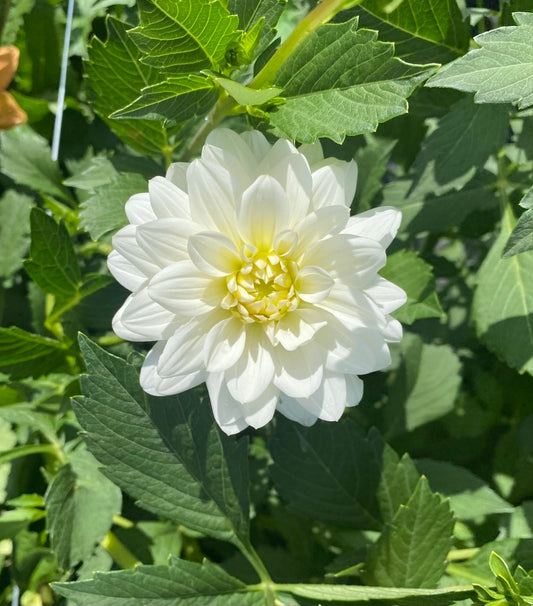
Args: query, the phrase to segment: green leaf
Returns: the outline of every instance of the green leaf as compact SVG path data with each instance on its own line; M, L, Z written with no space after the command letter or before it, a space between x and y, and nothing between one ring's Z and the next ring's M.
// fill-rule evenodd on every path
M445 63L467 52L470 38L468 25L464 20L455 0L403 0L396 9L391 12L386 10L381 0L366 0L349 13L359 16L361 27L378 30L380 39L386 41L395 43L395 55L411 63L425 62Z
M35 377L46 374L56 369L64 361L65 351L63 344L55 340L27 332L17 327L4 328L0 326L0 369L14 377L33 376Z
M421 191L425 193L430 192L437 195L445 192L453 187L459 189L471 180L478 168L482 168L489 156L503 146L508 137L509 121L507 108L496 105L487 105L481 106L474 104L470 96L454 104L449 112L439 122L437 127L424 141L420 152L416 158L412 168L415 179L411 192L415 195Z
M88 158L83 160L73 168L71 163L67 164L72 175L63 181L64 185L84 191L92 191L99 186L104 185L116 178L119 174L110 159L105 156L98 156L92 157L92 155Z
M214 82L215 82L224 88L227 93L240 105L250 105L254 106L262 105L270 101L281 93L282 89L274 87L263 89L252 89L228 78L213 77Z
M478 273L477 286L474 296L473 307L473 315L477 332L486 345L506 362L510 366L522 372L533 374L533 284L531 280L533 273L533 252L529 251L507 258L502 258L502 253L514 226L515 221L511 208L507 206L502 221L501 231L484 261Z
M407 302L393 314L401 323L412 324L415 320L424 318L441 317L443 313L435 289L435 282L431 266L418 256L415 252L403 250L388 256L386 267L380 271L382 276L404 289L407 295Z
M423 344L419 337L412 334L406 334L402 342L403 362L389 390L389 400L385 412L388 430L387 435L396 435L406 431L411 431L420 426L435 420L451 412L461 383L460 371L462 367L458 357L448 345Z
M217 97L213 82L208 77L192 74L170 77L165 81L145 88L136 100L112 114L112 118L143 118L151 120L164 120L167 126L174 126L195 117L204 116L216 101Z
M122 140L140 153L153 155L162 154L171 143L170 134L164 124L149 120L119 120L110 120L109 116L114 112L128 105L138 98L142 89L156 83L161 79L157 70L140 63L141 53L127 34L127 30L131 26L109 15L106 21L108 36L105 43L94 37L88 50L90 59L85 65L89 84L94 93L94 105L96 112Z
M142 59L143 63L159 69L167 70L173 74L197 72L209 68L219 71L225 64L225 57L228 46L238 39L238 17L230 15L219 0L142 0L138 3L140 12L140 25L129 32L132 39L144 55Z
M106 184L95 188L95 193L81 204L79 214L82 227L89 232L93 240L98 240L102 235L116 230L127 224L127 219L124 208L126 203L130 196L145 191L147 187L146 180L140 175L133 173L123 173Z
M61 467L49 486L46 495L47 529L50 535L51 545L57 556L59 566L65 569L71 568L89 556L111 527L113 516L120 513L122 500L120 490L98 470L97 463L88 451L78 450L70 455L68 464Z
M277 34L275 28L286 4L286 0L228 0L228 7L229 13L239 16L239 29L252 34L263 20L263 25L261 29L259 42L254 49L257 56L266 49L271 42L275 39ZM245 57L249 50L249 40L241 40L239 46L244 49Z
M279 417L275 426L270 444L274 464L271 469L272 478L279 493L293 507L314 518L333 524L349 526L353 528L376 529L380 526L376 492L380 479L380 460L373 445L352 421L344 419L336 423L319 422L309 429Z
M481 48L472 50L466 55L443 67L426 85L432 87L454 88L462 91L475 92L475 102L480 103L515 103L521 110L533 104L533 62L531 58L533 54L533 23L523 20L518 26L502 27L476 36L474 40ZM515 21L520 23L520 15Z
M345 23L325 25L319 28L298 46L276 74L274 84L282 88L287 101L270 113L270 121L276 133L303 142L312 142L319 137L327 137L337 142L342 142L346 135L355 135L375 131L378 124L407 112L407 98L415 88L430 72L432 66L411 65L393 57L394 44L377 41L377 32L357 28L357 18Z
M513 507L496 493L482 480L467 469L455 465L451 463L426 459L420 459L415 462L418 471L427 477L432 490L449 498L451 508L456 518L460 520L471 520L488 514L505 513L512 513Z
M52 415L44 412L37 411L32 403L21 402L4 406L0 406L0 418L5 420L12 424L16 424L32 431L39 431L51 443L57 443L58 439L56 433L55 423Z
M421 476L413 493L405 505L400 507L391 523L387 525L376 543L371 547L366 566L366 576L370 583L385 586L427 588L436 586L444 571L446 555L451 547L454 521L448 504L438 495L431 492L426 478Z
M243 583L207 560L201 564L171 557L170 566L138 566L134 569L103 573L96 573L93 580L70 583L54 583L53 588L57 593L73 601L80 606L92 606L96 603L101 606L199 606L206 603L215 606L263 606L265 602L261 591L249 591Z
M30 259L24 262L24 267L29 275L44 292L52 294L62 299L72 298L77 294L81 279L79 266L72 242L63 222L57 223L54 219L41 209L35 208L31 210L31 236Z
M0 278L9 278L22 267L23 259L28 249L30 238L30 212L33 202L30 197L14 190L8 190L0 200L0 249L2 253L0 257Z
M505 246L502 257L507 258L520 253L533 250L533 209L528 209L520 217L509 238Z
M62 185L62 176L56 162L52 161L50 149L46 140L35 132L28 125L23 125L0 133L0 167L3 173L10 177L18 184L29 187L40 193L49 195L69 201L72 199L69 193Z
M8 10L7 16L1 35L0 41L2 45L10 45L15 44L18 31L23 23L24 15L30 12L34 6L35 0L19 0L15 3L11 3Z
M247 460L246 439L236 440L223 435L215 424L207 402L199 403L195 397L152 398L142 391L136 369L119 358L107 353L82 336L79 344L89 373L81 378L84 397L73 401L73 407L86 436L87 447L105 467L105 474L140 502L141 506L161 516L213 537L240 545L248 543Z

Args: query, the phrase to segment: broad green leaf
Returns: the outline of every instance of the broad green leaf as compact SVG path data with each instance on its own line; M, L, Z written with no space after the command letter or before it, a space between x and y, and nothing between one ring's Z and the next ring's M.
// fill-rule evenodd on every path
M282 92L282 89L274 87L263 89L252 89L228 78L214 77L213 80L218 84L223 87L228 94L240 105L263 105L277 96Z
M323 25L298 46L276 74L274 84L282 88L287 101L270 113L270 121L276 133L303 142L312 142L319 137L326 137L341 143L346 135L356 135L374 131L380 123L407 112L407 98L415 88L431 72L432 66L411 65L393 57L394 44L377 41L377 32L357 28L357 18L345 23Z
M110 120L109 116L114 112L128 105L138 98L142 89L159 81L160 77L157 70L139 62L141 54L126 32L130 25L109 16L106 21L108 38L105 43L94 37L88 50L90 59L86 64L86 72L90 87L94 93L94 106L97 113L123 141L139 152L152 155L162 154L171 144L169 132L163 124L153 121Z
M123 173L106 184L96 187L95 194L83 202L80 207L80 215L81 226L88 231L93 239L97 240L103 235L126 225L127 220L124 208L126 203L130 196L147 190L146 180L140 175L133 173Z
M31 188L40 193L46 194L66 200L71 200L70 193L62 186L62 176L56 162L51 160L50 149L46 140L26 125L22 125L8 131L0 132L0 168L3 173L10 177L18 184Z
M34 404L26 402L21 402L5 406L0 406L0 418L11 423L25 428L31 431L39 431L51 444L58 441L53 415L36 410Z
M391 523L387 525L377 541L370 549L365 569L366 578L373 584L382 586L428 588L436 586L444 571L446 556L451 547L454 521L449 505L438 495L431 492L426 478L421 476L413 493L405 505L399 508Z
M11 45L16 42L17 34L19 29L23 23L24 15L30 12L34 6L35 0L17 0L17 2L9 2L9 9L1 35L0 41L2 45ZM5 7L9 0L4 0L3 9Z
M83 398L73 400L73 407L86 436L87 447L105 467L105 474L138 501L141 506L161 516L213 537L242 545L248 542L248 520L246 439L236 440L223 435L217 428L207 402L200 403L197 397L150 398L140 387L138 373L133 366L99 348L85 337L80 337L80 345L88 374L82 377Z
M270 446L274 464L271 469L272 479L280 495L294 507L307 515L332 524L349 526L353 528L372 529L380 528L379 515L376 493L380 479L380 459L372 442L366 439L364 435L352 421L345 419L335 423L320 422L309 429L279 417L273 431Z
M52 294L62 299L70 298L76 295L80 286L81 276L76 254L69 235L63 223L58 223L49 215L41 209L34 208L31 213L31 236L30 259L24 262L24 267L29 275L44 292Z
M89 556L111 527L113 516L120 513L122 500L120 490L99 471L96 460L86 450L78 450L70 455L68 464L61 467L49 486L46 495L47 528L50 536L51 545L57 556L58 564L64 569L71 568Z
M513 509L512 505L503 499L482 480L467 469L447 462L421 459L415 462L418 471L427 477L432 490L449 498L451 508L456 518L460 520L471 520L488 514L505 513L511 513Z
M13 538L22 530L28 527L30 523L40 520L44 517L44 511L35 508L21 507L16 509L5 511L0 515L0 540L8 538Z
M0 369L14 377L29 376L38 376L46 374L54 370L61 365L65 355L64 345L55 340L27 332L17 327L4 328L0 326Z
M411 193L415 195L421 192L439 195L452 188L459 189L472 179L477 169L482 168L489 156L503 146L508 137L509 121L507 107L495 105L477 106L469 96L452 105L451 111L440 120L437 127L423 142L421 150L416 158L411 171L415 178Z
M105 185L116 178L119 174L110 159L104 156L95 156L88 159L84 159L72 169L71 163L67 164L72 175L63 181L64 185L84 191L92 191L99 186Z
M226 64L225 57L228 46L238 38L238 17L231 15L219 0L142 0L138 3L140 12L140 25L129 32L131 37L143 54L142 62L157 68L167 70L172 74L197 72L209 68L219 71Z
M388 430L387 435L396 435L406 431L411 431L420 426L435 420L451 412L461 383L460 371L461 365L459 358L448 345L423 344L419 337L409 334L404 336L401 346L403 354L403 362L389 389L390 396L385 412Z
M424 318L441 317L443 313L435 288L435 282L431 266L418 256L415 252L403 250L393 254L387 258L387 266L380 271L382 276L404 289L407 295L407 302L393 314L401 323L412 324L415 320Z
M216 101L217 97L213 82L208 77L192 74L170 77L165 81L145 88L136 100L112 114L112 118L145 118L151 120L164 120L167 126L174 126L195 117L204 116Z
M533 250L533 209L528 209L520 217L509 238L505 246L502 257L507 258L520 253Z
M54 583L53 587L56 592L81 606L92 606L96 603L100 606L199 606L206 604L217 606L263 606L265 603L263 593L256 587L254 591L250 591L244 583L231 576L219 567L205 559L202 564L172 557L168 566L138 566L134 569L95 574L93 580L69 583Z
M445 63L467 52L470 38L468 27L463 18L455 0L403 0L396 9L391 12L385 9L381 0L366 0L350 11L359 17L361 27L378 30L380 39L386 41L395 43L395 55L411 63L425 62Z
M507 258L502 258L502 253L515 224L515 220L511 208L507 206L502 221L500 233L480 268L477 278L477 287L474 295L473 314L477 332L486 345L505 361L508 365L522 372L533 374L533 283L531 279L533 272L533 252L529 251Z
M426 231L433 233L441 233L448 229L458 227L473 211L495 208L499 203L494 191L495 176L487 171L481 171L460 190L453 189L441 195L435 195L430 191L411 192L412 188L412 180L408 178L397 180L387 184L383 189L383 205L395 205L402 213L402 222L400 230L410 234L416 234Z
M524 19L520 25L498 28L476 36L474 40L481 48L473 49L466 55L441 68L437 74L427 82L428 87L447 87L469 92L475 92L475 102L480 103L515 103L521 110L533 104L533 62L531 58L533 54L533 23ZM520 24L520 16L515 20Z
M158 565L167 565L170 555L178 556L181 552L183 545L183 538L179 528L169 522L151 521L140 521L135 526L144 533L150 540L150 553L152 557L153 564Z
M274 29L286 5L286 0L228 0L228 7L229 12L239 17L239 29L247 32L251 32L257 27L261 20L265 20L264 21L260 34L260 39L255 51L258 56L273 41L276 36L276 32Z
M28 249L30 238L30 226L29 215L33 202L30 197L14 190L8 190L0 200L0 249L2 253L0 257L0 277L5 279L9 278L22 267L23 259Z
M352 604L400 604L404 606L446 606L458 600L471 598L474 594L470 585L448 587L436 589L377 587L351 585L301 584L291 584L289 585L278 585L278 589L285 589L297 596L319 601L319 603L334 601L334 603L345 602Z

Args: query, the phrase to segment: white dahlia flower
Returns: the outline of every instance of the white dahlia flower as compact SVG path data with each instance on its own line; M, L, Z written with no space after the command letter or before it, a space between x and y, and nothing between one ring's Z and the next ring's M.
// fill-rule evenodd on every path
M113 277L132 292L113 320L115 334L130 341L158 341L146 357L140 378L143 389L153 395L177 394L206 381L215 419L226 434L238 433L249 425L258 428L269 422L277 409L287 417L309 426L317 420L338 421L345 407L359 403L364 385L358 376L382 369L391 362L387 343L401 340L401 324L387 315L405 302L405 292L376 273L386 262L385 250L397 231L401 217L396 209L384 206L350 218L349 209L356 186L357 164L323 157L319 144L295 148L288 140L278 140L273 146L257 130L240 134L221 128L210 134L198 160L172 164L165 177L154 177L149 183L149 192L132 196L125 206L130 224L115 234L108 264Z

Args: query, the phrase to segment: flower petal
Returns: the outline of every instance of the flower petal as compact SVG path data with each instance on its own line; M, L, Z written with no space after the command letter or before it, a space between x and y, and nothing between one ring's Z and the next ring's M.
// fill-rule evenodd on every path
M191 221L175 218L165 218L153 221L137 226L136 238L140 248L161 268L175 262L185 260L189 258L188 247L188 243L190 236L198 232L202 227Z
M182 317L193 317L208 312L217 306L226 294L225 283L224 279L219 279L204 275L195 267L191 261L180 261L169 266L160 271L153 277L148 286L148 290L151 298L170 311Z
M278 322L275 328L274 337L275 344L280 343L285 350L289 351L293 351L312 340L318 330L327 324L324 313L321 315L320 310L316 310L311 308L299 308L283 316Z
M247 143L247 138L240 135L234 131L226 128L218 128L210 133L202 150L202 160L212 163L215 163L229 171L229 172L247 180L247 184L243 182L241 191L251 183L251 181L258 175L257 168L259 159L255 154L255 150L261 150L262 144L256 136L252 149Z
M165 178L170 181L183 192L187 193L188 189L187 176L186 176L189 163L187 162L178 162L170 164L168 168L166 173Z
M319 389L309 397L308 403L315 409L319 408L319 418L326 421L338 421L342 415L346 407L347 389L345 376L341 374L326 372L322 383Z
M192 261L199 270L209 275L216 276L224 276L237 271L243 265L237 249L231 240L218 232L202 232L190 237L188 244L188 252Z
M235 364L242 354L244 350L246 339L246 332L244 329L243 323L233 317L225 319L214 326L208 333L204 343L203 354L205 362L205 366L208 372L220 372Z
M380 242L383 247L387 248L395 236L399 228L401 221L401 212L393 207L385 206L372 209L351 217L343 233L361 236Z
M365 287L366 294L370 296L385 313L388 314L394 311L403 305L407 301L407 296L404 290L391 282L377 275L375 281L372 285Z
M324 160L323 150L321 144L319 140L312 144L303 144L298 147L298 152L304 155L307 159L309 164L312 169L317 165Z
M346 397L346 407L352 407L358 404L361 400L363 395L364 387L364 383L358 376L354 375L345 375L347 392Z
M109 255L107 259L107 265L110 272L117 281L125 288L134 292L138 290L147 280L147 276L139 269L114 249Z
M136 238L137 226L133 225L128 225L115 233L112 239L112 244L115 250L140 271L148 277L153 276L160 268L139 246Z
M310 344L299 348L296 352L290 352L281 347L275 348L276 371L273 383L285 394L291 397L306 398L319 388L323 377L326 352L314 344Z
M297 399L289 397L282 393L280 396L280 401L277 408L285 417L293 421L295 421L305 426L311 426L316 423L318 416L303 406Z
M151 205L150 199L150 195L147 191L146 193L141 193L131 196L125 205L125 210L127 217L131 224L138 225L154 220L157 218Z
M384 337L387 342L400 342L402 338L403 334L403 330L402 326L399 321L389 316L386 316L387 323L385 328L383 329L382 333Z
M163 177L157 176L149 181L149 189L151 204L155 213L158 218L179 218L187 220L191 220L191 215L188 195L169 180Z
M334 284L334 280L331 277L328 272L321 268L316 266L306 266L299 271L294 282L295 288L298 295L303 301L310 303L317 303L324 300L329 294Z
M238 209L238 218L239 230L243 239L260 249L271 250L276 234L287 227L289 212L289 202L280 184L272 177L264 175L257 178L254 182L244 193Z
M293 254L294 259L301 256L308 250L310 246L328 235L333 234L344 227L349 217L349 209L344 206L327 206L311 213L295 227L298 237L298 244Z
M328 158L322 162L319 167L313 167L312 180L313 178L312 199L312 207L316 209L332 205L340 205L350 207L355 193L358 173L357 164L353 161L347 162L334 158Z

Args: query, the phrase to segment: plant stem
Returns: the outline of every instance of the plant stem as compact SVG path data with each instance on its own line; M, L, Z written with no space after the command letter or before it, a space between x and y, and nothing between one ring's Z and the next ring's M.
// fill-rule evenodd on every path
M101 542L102 547L108 552L116 563L123 569L134 568L139 562L135 556L127 549L111 531L109 531Z
M276 606L276 585L273 581L269 573L261 559L250 542L247 543L239 545L241 553L246 557L260 578L261 582L257 587L264 594L265 600L265 606Z
M479 550L479 548L467 548L463 549L454 549L449 551L446 557L446 562L464 561L469 559L475 555Z

